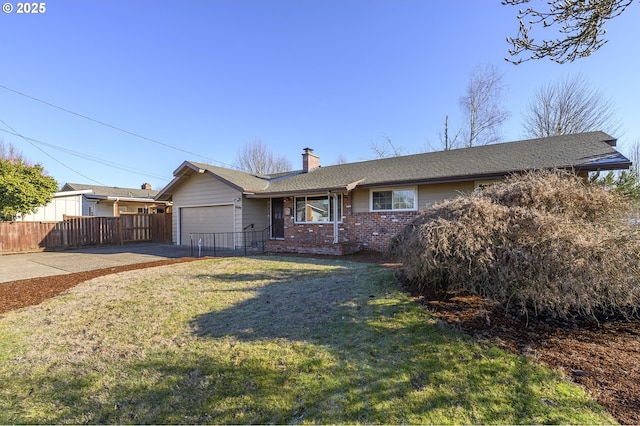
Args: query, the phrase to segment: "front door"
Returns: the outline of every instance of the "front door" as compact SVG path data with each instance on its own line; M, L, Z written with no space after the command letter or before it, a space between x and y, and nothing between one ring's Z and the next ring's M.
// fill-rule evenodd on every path
M271 234L272 238L277 239L284 239L284 198L272 198L271 201Z

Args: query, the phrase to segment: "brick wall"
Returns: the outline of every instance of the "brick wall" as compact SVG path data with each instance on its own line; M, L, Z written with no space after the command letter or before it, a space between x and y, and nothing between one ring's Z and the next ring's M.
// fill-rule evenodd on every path
M343 221L339 224L338 245L333 244L333 223L296 224L294 218L294 198L285 199L284 206L286 215L284 220L285 236L283 241L269 241L267 251L290 252L299 252L321 254L347 254L362 249L366 249L378 251L386 251L391 238L401 231L405 226L418 216L418 212L353 213L351 203L351 196L346 194L343 198Z
M345 238L353 242L357 242L365 248L377 251L386 251L391 238L396 235L408 224L418 216L418 212L385 212L383 213L356 213L343 219L344 220Z

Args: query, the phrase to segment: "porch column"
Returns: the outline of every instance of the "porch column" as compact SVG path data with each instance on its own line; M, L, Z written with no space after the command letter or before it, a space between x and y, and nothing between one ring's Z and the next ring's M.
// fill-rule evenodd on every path
M333 244L337 244L339 240L339 228L338 205L338 194L333 193L335 194L332 194L332 199L334 216L333 225Z

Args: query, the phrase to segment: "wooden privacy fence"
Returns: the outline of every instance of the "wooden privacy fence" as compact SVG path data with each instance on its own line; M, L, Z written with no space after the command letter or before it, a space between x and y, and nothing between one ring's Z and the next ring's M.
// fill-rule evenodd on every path
M116 217L66 217L62 222L0 222L0 252L15 252L29 250L61 249L84 246L121 244L129 242L140 242L171 243L171 214L135 214Z
M150 214L125 214L127 215L120 215L121 223L122 242L147 241L151 241L152 227L151 223L152 219Z

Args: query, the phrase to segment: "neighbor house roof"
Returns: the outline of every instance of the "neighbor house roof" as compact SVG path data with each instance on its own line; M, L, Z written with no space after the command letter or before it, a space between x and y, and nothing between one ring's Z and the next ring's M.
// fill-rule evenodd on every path
M558 168L583 171L613 170L630 168L631 161L614 149L616 139L602 132L585 133L504 143L350 163L316 168L307 172L295 171L283 176L260 176L194 162L185 162L173 174L177 177L159 193L159 199L169 199L172 191L182 177L188 175L185 170L198 170L227 182L250 196L262 197L285 196L290 194L348 190L358 187L365 187L453 182L489 179L521 171Z
M67 183L61 188L60 192L71 191L85 191L84 196L88 198L103 199L114 199L144 201L153 201L159 191L155 190L103 186L72 183Z

